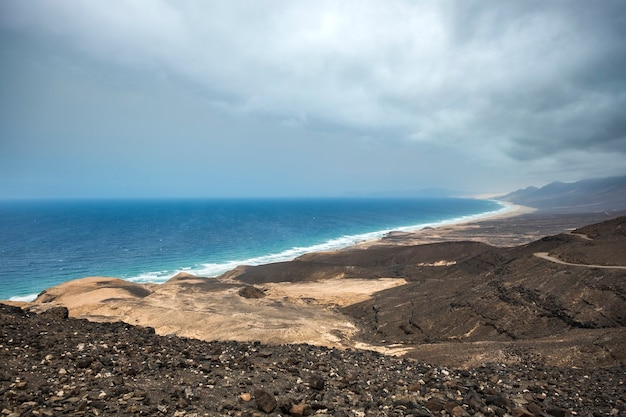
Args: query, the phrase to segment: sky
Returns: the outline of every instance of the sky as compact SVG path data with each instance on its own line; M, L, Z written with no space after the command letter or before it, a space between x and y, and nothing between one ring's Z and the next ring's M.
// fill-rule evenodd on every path
M518 1L312 0L291 1L137 0L86 1L76 0L3 0L0 4L0 198L286 197L412 195L424 189L447 189L463 195L509 192L526 186L626 174L626 1Z

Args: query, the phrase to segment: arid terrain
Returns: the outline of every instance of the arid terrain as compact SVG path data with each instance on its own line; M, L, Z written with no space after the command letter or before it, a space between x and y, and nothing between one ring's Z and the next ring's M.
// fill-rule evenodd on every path
M486 415L618 415L625 412L626 331L626 217L615 217L618 213L561 216L533 213L506 219L498 219L403 234L392 233L381 240L341 251L307 254L293 261L257 266L243 266L213 279L180 274L164 284L139 285L113 278L94 277L69 282L46 290L33 302L2 308L0 348L4 365L0 379L5 415L119 415L135 413L165 415L243 415L264 414L360 416L369 415Z
M475 366L486 361L509 363L536 363L564 366L602 366L626 363L626 335L624 331L626 304L626 218L622 217L601 224L542 238L533 242L511 247L496 247L473 241L441 242L415 246L371 246L365 249L306 255L291 263L244 268L233 273L239 281L259 286L269 280L315 280L323 270L329 275L343 274L344 280L353 277L377 279L402 277L408 284L376 292L370 299L344 307L340 310L352 318L360 330L356 338L370 345L402 348L405 355L423 361L454 366ZM558 263L536 256L546 253L576 265ZM616 266L616 268L599 268L592 265Z
M38 315L0 304L0 409L3 416L112 416L135 415L164 416L297 416L314 415L322 417L403 416L571 416L619 416L626 412L626 368L622 366L581 368L543 366L532 364L489 363L463 370L421 363L414 360L397 358L363 350L346 350L299 344L267 345L256 342L203 341L155 334L152 328L137 327L122 323L101 323L68 318L66 309L58 307Z

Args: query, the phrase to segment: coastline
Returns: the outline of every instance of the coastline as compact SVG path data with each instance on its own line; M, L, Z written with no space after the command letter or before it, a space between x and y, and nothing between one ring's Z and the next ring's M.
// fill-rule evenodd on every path
M556 213L549 213L529 207L506 202L498 201L504 207L497 211L443 221L436 224L426 224L399 228L370 233L379 235L375 238L358 240L350 238L350 243L327 249L328 242L306 248L294 248L287 257L284 252L279 254L272 254L249 260L259 262L233 261L223 265L220 272L212 275L199 273L195 270L183 269L178 270L157 280L140 280L121 277L125 281L133 284L152 285L162 285L177 275L184 274L214 278L227 274L243 266L257 266L280 262L288 262L310 254L364 249L376 246L405 246L450 241L474 240L496 246L512 246L528 243L544 236L561 233L566 230L607 219L605 213L578 214ZM22 303L27 304L35 300L40 293L36 293L25 296L17 296L11 297L5 301L18 304ZM77 278L66 282L82 279Z
M371 243L382 243L386 236L391 233L415 233L428 228L456 227L464 224L492 219L502 219L535 212L537 209L492 199L480 199L493 202L502 205L500 209L488 212L451 218L434 222L428 222L412 225L400 226L352 235L339 236L320 243L305 247L294 247L278 253L272 253L254 258L230 261L224 264L210 265L210 272L220 271L216 273L209 273L205 270L187 269L177 270L174 275L181 273L191 273L197 275L209 277L217 277L225 274L241 266L257 266L280 262L288 262L310 254L332 252L352 249L366 246ZM141 282L156 283L151 281L138 281L131 278L132 282Z
M350 244L327 250L322 249L328 242L311 247L311 250L307 250L288 258L282 257L278 254L272 254L259 258L269 259L269 262L257 263L242 263L235 261L229 263L229 267L219 274L208 276L193 274L186 270L180 270L168 277L163 282L141 281L116 277L83 277L74 279L46 289L39 293L25 296L17 296L1 301L18 306L30 306L38 297L47 292L52 288L65 287L74 287L73 282L89 282L95 279L117 280L134 285L150 288L166 284L180 276L202 276L206 278L216 280L220 277L228 275L239 268L244 268L248 266L260 266L280 262L291 262L301 257L318 253L329 253L342 251L361 250L376 246L403 246L457 240L473 240L468 231L472 229L478 229L486 222L500 222L504 220L526 215L537 213L538 209L492 199L503 206L501 209L491 212L442 221L435 224L427 224L402 227L387 231L372 232L367 234L377 234L381 236L371 239L357 240ZM477 240L492 244L488 239L479 239ZM506 240L502 246L507 246L509 240ZM533 238L539 235L533 234Z
M505 211L478 219L410 232L392 233L375 242L333 251L310 253L291 261L255 266L240 266L218 277L205 277L179 273L163 284L135 283L112 277L90 277L70 281L46 290L33 302L7 302L33 313L41 313L57 307L67 308L71 317L100 322L124 322L154 329L158 335L173 335L204 340L258 341L268 344L286 344L303 343L345 349L366 349L392 355L426 354L416 347L424 343L390 343L368 334L367 315L371 313L370 303L381 303L389 293L390 303L397 307L397 299L408 291L422 297L434 294L443 294L451 288L441 288L440 283L448 268L489 251L511 252L505 247L516 246L516 251L524 251L525 245L513 244L520 241L536 241L545 236L558 234L574 228L606 220L606 213L558 215L511 205ZM540 266L541 261L531 254L515 258L530 264L522 266L521 270ZM458 364L466 364L484 357L477 353L461 359L458 355L445 358ZM477 328L484 329L467 342L478 342L475 348L482 351L480 335L490 331L478 317ZM470 271L466 279L454 280L455 285L474 285L470 281L484 279L475 271ZM394 307L380 323L392 323L404 314ZM448 355L446 348L456 349L455 345L438 345L429 358ZM564 346L577 340L573 339L562 345L558 343L547 357L558 358ZM453 314L444 321L449 324L461 317L445 309L435 315ZM497 243L504 248L489 248L477 242ZM423 306L436 309L440 304L418 303L409 306ZM461 331L466 339L474 334L473 328ZM492 352L497 358L506 342ZM432 242L447 242L442 245L420 246ZM493 344L504 342L496 335ZM568 236L561 236L561 241L568 241Z
M288 300L296 305L299 313L286 314L269 305L258 305L252 309L243 305L229 275L246 265L236 264L222 274L203 277L182 270L162 283L148 282L138 282L112 277L87 277L71 280L47 289L33 297L14 297L7 302L12 305L43 311L54 305L61 305L70 309L70 316L99 321L121 320L133 324L138 324L157 328L159 333L166 334L171 332L181 336L203 338L201 328L213 328L212 336L221 339L237 338L250 339L250 330L246 328L251 313L261 316L285 316L273 324L282 331L270 336L272 341L289 342L297 341L331 346L342 342L329 331L317 332L305 331L310 326L318 326L322 320L325 327L347 336L355 333L354 326L335 312L320 315L320 306L324 311L328 305L345 306L367 299L376 292L407 283L401 279L385 279L373 280L367 285L362 281L352 279L347 286L341 278L324 279L309 285L297 285L286 282L269 284L264 287L270 304L279 299ZM469 224L507 219L536 211L531 208L503 202L498 202L504 206L497 211L440 222L439 224L400 228L407 231L381 231L379 238L360 241L328 251L310 250L289 258L250 266L269 265L276 262L291 262L301 257L322 253L346 251L388 244L389 236L395 236L393 245L414 245L414 236L433 230L461 230ZM184 289L197 284L207 290L206 299L199 303L196 296L192 296ZM161 310L171 311L167 320L154 320ZM300 301L310 297L315 294L315 306L309 311L309 302ZM289 326L298 328L285 337L279 334ZM190 313L201 326L190 326L187 321ZM325 292L335 292L335 296L321 296ZM202 310L213 311L210 315L205 314ZM301 326L295 325L295 321L302 322ZM247 308L249 313L241 314Z
M499 213L479 219L456 223L433 228L428 227L412 232L392 232L378 239L355 246L361 249L376 246L400 246L417 245L445 242L472 241L479 242L498 247L511 247L524 245L548 236L556 235L591 224L598 223L616 217L626 215L626 210L606 212L578 213L559 212L540 210L529 207L510 204L510 211Z
M435 222L403 226L352 235L337 237L324 242L307 247L288 249L279 253L273 253L255 258L245 260L231 261L224 265L220 272L215 274L205 274L200 271L184 269L176 271L174 275L182 273L187 273L214 278L225 274L241 266L257 266L280 262L287 262L295 260L302 256L318 253L323 253L341 251L367 247L386 243L387 237L391 234L396 234L401 237L403 233L413 234L432 229L437 230L451 228L460 228L466 225L491 220L500 220L527 214L535 213L538 209L493 199L485 198L481 200L496 202L501 205L501 209L483 213L452 218ZM131 280L131 282L144 283L144 281ZM413 244L411 240L407 239L406 244ZM151 281L145 283L157 283Z
M427 221L421 223L381 229L360 233L342 235L339 230L335 236L309 245L298 245L274 252L269 251L248 258L244 257L235 257L221 261L190 263L179 263L179 267L165 268L155 264L142 272L104 272L94 269L92 273L78 274L51 286L58 285L82 277L99 275L114 276L133 283L146 284L161 284L166 282L174 276L181 273L189 273L197 276L216 277L224 274L242 265L256 266L279 262L291 261L307 254L349 249L378 242L390 233L416 232L428 228L453 227L471 222L494 218L503 218L517 215L531 209L492 199L475 199L487 201L501 205L495 210L481 213L448 218L443 220ZM39 293L50 286L46 286L37 290L33 289L31 293L24 293L7 297L9 301L24 302L33 301Z
M503 205L502 209L480 215L456 219L433 226L427 225L405 230L393 230L386 233L382 236L378 238L355 243L355 244L344 249L365 249L373 246L386 245L411 245L423 243L432 243L432 239L423 240L427 235L431 235L440 231L448 233L442 233L441 238L437 241L445 241L448 236L450 231L462 232L472 225L479 228L481 223L489 221L498 221L539 212L538 209L497 200L491 200Z

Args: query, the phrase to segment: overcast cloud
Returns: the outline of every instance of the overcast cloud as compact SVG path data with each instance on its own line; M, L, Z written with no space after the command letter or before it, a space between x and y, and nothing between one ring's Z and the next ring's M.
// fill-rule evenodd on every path
M78 1L72 0L32 1L5 0L0 5L0 197L341 195L407 191L438 186L470 193L510 191L521 186L626 174L626 5L624 1L448 1L430 2L393 0L315 1Z

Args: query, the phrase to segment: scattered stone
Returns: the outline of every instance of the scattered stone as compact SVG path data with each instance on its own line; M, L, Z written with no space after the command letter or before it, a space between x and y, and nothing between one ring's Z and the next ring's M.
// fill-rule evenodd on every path
M438 398L432 398L424 402L424 406L429 410L432 412L438 413L444 410L445 408L445 401L442 400Z
M420 392L421 390L421 384L417 383L419 384L412 384L407 387L408 391L415 392Z
M506 407L507 403L506 399L503 395L499 394L494 394L496 395L488 395L485 397L485 401L487 405L494 405L498 407L502 408Z
M557 407L549 407L546 411L548 414L554 417L565 417L569 414L567 410Z
M449 367L444 368L362 350L340 350L308 345L267 345L251 342L206 342L169 336L160 336L123 323L97 323L47 315L25 314L21 309L7 308L0 303L0 408L2 416L15 415L49 416L60 415L110 416L131 415L179 416L184 417L226 415L248 417L260 417L264 415L340 417L389 415L394 416L432 417L445 415L463 417L472 415L525 417L566 416L622 415L626 413L626 366L581 369L538 366L528 361L517 366L489 363L476 368L459 370Z
M529 412L534 415L538 416L542 414L543 412L542 407L534 403L529 403L526 407Z
M323 390L325 385L325 379L318 375L311 375L309 379L309 386L312 388L316 390Z
M536 416L525 408L521 407L517 407L519 408L515 408L512 412L512 417L534 417Z
M449 410L450 414L455 417L461 417L467 415L467 412L461 406L457 405L456 405Z
M277 402L274 396L266 391L262 389L254 389L254 395L257 407L260 411L264 411L265 413L269 413L273 411L277 406Z
M269 349L263 349L258 352L258 356L262 358L267 358L271 356L272 356L272 351Z
M311 407L309 405L305 404L295 404L290 407L289 411L288 411L290 415L298 417L308 416L311 415L312 411Z
M87 368L92 364L93 360L92 358L81 358L83 359L79 359L76 364L80 368Z

